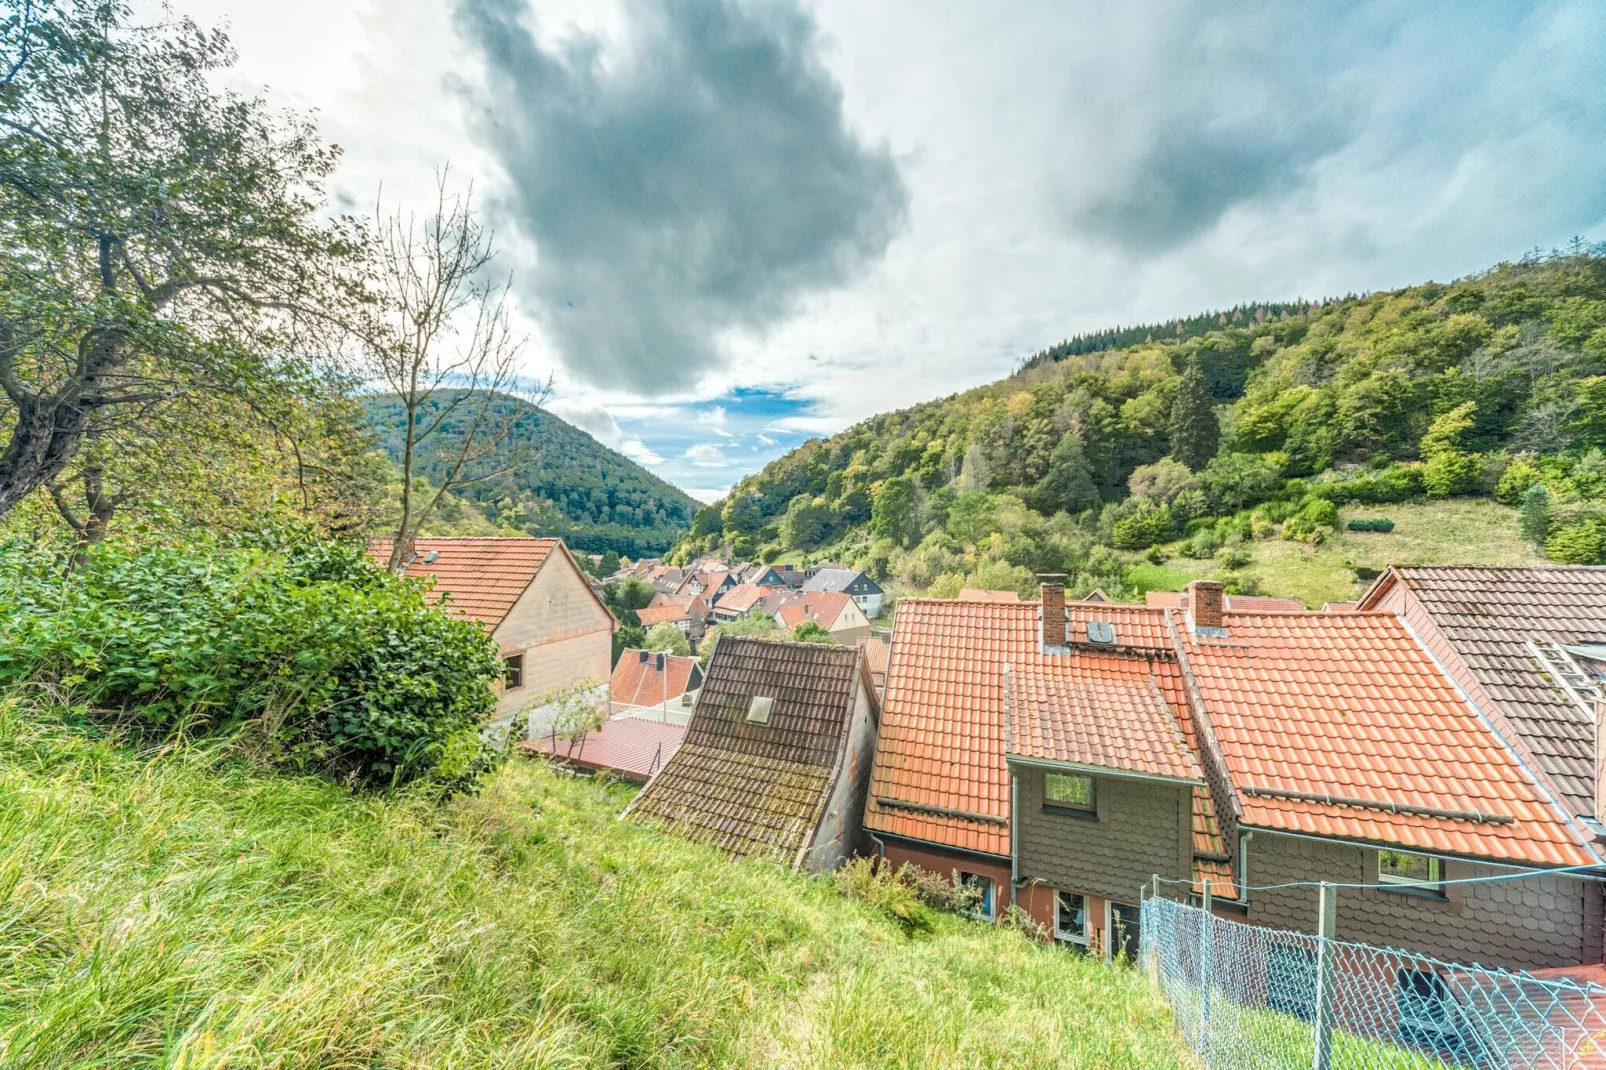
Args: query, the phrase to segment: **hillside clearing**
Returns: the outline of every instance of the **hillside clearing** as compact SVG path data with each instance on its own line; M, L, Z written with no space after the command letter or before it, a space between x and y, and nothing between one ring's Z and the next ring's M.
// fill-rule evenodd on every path
M205 748L184 748L149 758L12 700L0 709L0 888L6 920L0 927L0 1063L8 1067L298 1067L875 1066L1146 1067L1184 1064L1167 1009L1141 973L1082 960L1003 929L945 916L930 936L909 936L871 908L841 896L830 881L800 879L765 864L737 864L616 818L630 791L519 763L506 768L481 795L443 805L420 798L355 797L321 780L256 776Z
M1310 608L1320 608L1324 602L1356 599L1369 583L1357 577L1356 568L1378 572L1393 564L1537 565L1546 563L1517 533L1515 510L1482 498L1343 508L1340 529L1318 547L1274 538L1244 544L1253 561L1237 572L1224 571L1215 560L1195 561L1177 555L1180 542L1167 548L1173 555L1162 565L1142 564L1131 569L1128 580L1141 590L1177 590L1195 578L1253 579L1261 593L1298 599ZM1395 529L1387 534L1350 532L1341 526L1354 517L1387 517L1395 522Z

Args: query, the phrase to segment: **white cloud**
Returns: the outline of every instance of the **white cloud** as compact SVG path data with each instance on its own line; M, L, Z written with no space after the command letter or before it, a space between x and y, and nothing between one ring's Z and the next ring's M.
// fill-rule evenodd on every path
M626 439L621 442L618 448L621 453L640 464L645 465L655 465L660 464L665 460L639 439Z
M705 504L711 504L727 495L731 489L730 485L713 488L687 487L682 488L689 496Z
M735 437L732 433L726 429L727 417L727 412L724 406L717 405L698 413L696 419L698 424L708 427L715 433L727 438Z
M759 433L755 436L760 444L767 447L774 447L779 445L778 440L764 433Z
M695 465L701 467L722 467L730 463L723 453L723 449L719 444L711 443L700 443L689 448L684 452L683 457Z
M599 441L629 454L623 447L624 433L614 416L608 409L599 404L564 398L554 398L545 405L556 416L590 434Z

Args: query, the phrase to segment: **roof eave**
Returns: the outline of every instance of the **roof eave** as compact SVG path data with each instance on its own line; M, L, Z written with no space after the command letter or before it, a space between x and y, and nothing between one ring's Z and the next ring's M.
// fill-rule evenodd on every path
M1189 778L1090 764L1064 761L1006 752L1005 761L1017 764L1055 770L1063 770L1083 774L1188 786L1207 786L1203 777Z

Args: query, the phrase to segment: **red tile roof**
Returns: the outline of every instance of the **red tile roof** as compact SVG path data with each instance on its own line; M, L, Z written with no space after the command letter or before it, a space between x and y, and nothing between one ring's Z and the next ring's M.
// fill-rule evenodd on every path
M1204 783L1204 775L1177 716L1162 694L1153 657L1073 650L1067 655L1031 660L1008 671L1007 755L1030 760Z
M429 597L436 601L449 593L448 606L455 612L478 621L493 631L505 618L561 540L554 538L462 537L428 537L414 540L415 557L404 574L419 579L434 577L436 583ZM374 539L367 550L371 559L383 565L389 558L393 539ZM438 555L431 561L425 562L431 553Z
M625 648L621 654L610 679L610 696L612 702L626 705L655 706L668 699L677 698L695 686L701 674L700 664L697 658Z
M578 743L549 735L533 739L521 745L525 750L546 755L583 768L617 773L630 780L645 781L665 766L682 745L687 727L638 717L617 717L603 723L600 729L587 733Z
M790 630L811 619L827 630L834 627L843 611L854 602L850 595L828 592L810 592L799 601L781 606L776 613L785 629Z
M735 613L745 613L750 611L769 593L770 589L761 585L749 584L739 584L725 590L716 600L714 604L720 610Z
M873 674L885 675L891 648L889 642L885 639L874 636L866 636L859 639L857 645L864 650L868 667Z
M958 595L958 600L965 601L1006 602L1020 602L1020 596L1015 591L998 591L975 588L963 588Z
M691 619L688 607L669 604L664 605L651 605L636 611L638 618L643 626L649 629L658 624L676 622Z
M1514 756L1474 712L1395 616L1384 613L1228 613L1226 639L1189 636L1178 612L1172 619L1242 808L1243 824L1274 830L1410 847L1448 855L1571 866L1595 861Z

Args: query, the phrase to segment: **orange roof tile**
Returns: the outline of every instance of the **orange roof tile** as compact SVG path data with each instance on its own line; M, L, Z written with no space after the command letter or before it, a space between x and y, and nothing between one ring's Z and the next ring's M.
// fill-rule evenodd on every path
M866 636L859 639L857 645L864 650L868 667L873 674L882 674L886 673L890 651L890 644L887 640L874 636Z
M810 592L797 602L781 606L776 613L785 628L792 629L808 620L812 620L829 631L836 623L842 612L854 602L850 595L828 592Z
M1241 805L1243 824L1275 830L1409 847L1443 854L1564 866L1590 864L1594 860L1513 755L1473 711L1394 615L1385 613L1229 613L1226 639L1194 637L1174 611L1172 619Z
M455 612L478 621L493 631L505 618L561 540L552 538L483 537L428 537L414 540L416 555L404 574L418 580L433 577L436 583L429 596L433 602L449 594L448 605ZM368 546L369 557L382 565L389 559L393 539L375 539Z
M627 705L652 706L680 696L700 682L701 672L699 660L694 657L657 653L626 647L622 652L610 679L611 702Z
M752 584L739 584L724 591L715 601L714 606L726 612L745 613L751 610L769 593L769 589L763 586Z
M1034 660L1008 669L1007 755L1024 759L1203 783L1203 772L1175 714L1160 690L1153 657L1074 650L1069 654Z
M649 628L658 624L688 620L690 615L687 607L670 604L664 605L651 605L636 611L638 618L643 626Z
M1013 591L999 591L976 588L963 588L958 595L958 600L965 601L1006 602L1017 602L1021 600L1019 594Z

